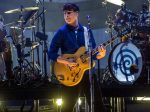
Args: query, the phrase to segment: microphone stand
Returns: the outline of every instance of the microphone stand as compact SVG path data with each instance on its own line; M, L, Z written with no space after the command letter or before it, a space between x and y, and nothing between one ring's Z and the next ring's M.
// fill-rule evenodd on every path
M93 62L92 53L92 46L91 37L91 33L90 32L91 28L90 23L91 25L90 21L90 17L88 14L87 18L88 22L88 35L89 43L88 47L89 55L89 67L90 65L89 74L90 88L90 94L91 98L90 96L91 101L90 105L91 104L90 106L91 108L90 112L94 112L94 79L92 71Z
M48 77L47 76L47 54L46 56L47 52L47 47L46 40L44 40L44 52L43 50L44 54L44 69L45 77L44 78ZM43 13L43 14L42 18L43 16L42 23L42 30L45 36L45 13ZM42 6L43 4L43 12L45 12L44 1L45 0L41 1L43 2Z

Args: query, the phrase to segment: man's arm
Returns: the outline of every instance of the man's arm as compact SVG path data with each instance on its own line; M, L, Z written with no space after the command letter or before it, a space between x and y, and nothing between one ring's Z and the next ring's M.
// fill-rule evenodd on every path
M48 52L48 56L50 60L56 61L59 55L58 53L59 49L60 48L62 43L61 44L62 40L61 42L62 38L61 40L62 36L62 34L60 30L58 30L54 36L51 42Z

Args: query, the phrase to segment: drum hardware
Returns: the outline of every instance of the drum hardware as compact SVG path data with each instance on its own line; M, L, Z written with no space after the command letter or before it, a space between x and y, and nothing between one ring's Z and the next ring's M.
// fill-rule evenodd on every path
M25 48L26 47L31 47L31 49L34 49L40 45L39 42L31 42L30 38L26 38Z
M148 85L149 84L150 76L149 74L150 70L150 62L149 64L150 59L149 56L150 56L148 52L150 47L150 45L148 45L145 43L140 44L136 42L134 43L130 42L132 41L127 41L127 42L116 45L113 49L110 54L109 61L109 68L114 79L120 84L127 85L131 85L135 83L135 82L139 83L137 82L142 83L140 82L141 80L143 84L147 84L145 83L146 81ZM145 82L142 81L146 80L145 81ZM143 76L140 76L141 75Z
M129 33L121 37L121 42L127 42L131 40L131 33Z
M45 28L45 13L46 9L45 11L44 0L42 6L43 8L42 13L39 15L43 15L41 16L43 21L42 22L42 29L43 37L38 39L43 40L43 50L44 48L43 53L43 61L44 67L43 65L44 69L44 77L47 81L48 80L47 67L47 50L48 52L47 44L47 40L48 36L46 35ZM36 32L36 35L38 38L37 34ZM38 32L39 32L39 31L38 30Z
M20 13L28 11L32 11L37 10L40 8L38 7L25 7L25 9L22 5L20 8L10 10L3 12L7 14Z
M40 45L39 42L34 42L33 44L32 42L31 50L33 50L39 46Z
M11 26L11 29L14 29L14 35L17 37L14 39L12 39L17 51L18 62L18 66L14 67L14 80L17 84L18 85L24 85L28 83L30 81L34 80L35 78L35 73L37 76L37 71L40 73L39 70L40 69L36 70L36 68L34 60L34 58L31 63L27 61L26 57L31 56L29 55L33 56L34 54L33 48L34 49L39 46L39 44L38 42L34 42L33 36L31 41L30 38L26 38L24 37L24 33L23 33L25 29L29 29L33 30L35 27L34 23L33 25L33 19L30 26L26 27L25 25L26 21L24 20L28 20L31 18L28 18L24 19L25 15L24 17L23 12L21 9L20 12L17 8L17 10L12 10L12 12L10 10L10 13L13 13L19 12L22 14L19 16L19 20L20 21L14 22L18 24L16 25ZM27 53L24 52L25 47L31 47L31 51L30 51ZM25 8L24 12L25 11L36 10L36 9L29 8ZM16 30L18 33L18 35L16 35Z
M115 46L113 50L111 51L109 59L109 69L111 73L115 80L121 84L130 85L134 83L139 77L142 71L143 66L142 64L143 62L142 55L139 50L140 49L135 46L135 45L130 42L124 42L126 43L121 43Z
M150 34L150 20L149 22L150 18L150 12L148 10L148 6L145 4L143 4L142 7L142 11L140 11L139 16L138 22L137 23L137 27L136 28L138 32L143 33Z
M125 8L118 9L116 14L115 15L116 18L115 23L116 26L127 27L130 25L132 24L130 23L135 23L136 20L137 22L138 16L136 14L129 10L125 7Z
M20 29L21 31L21 28L17 26L10 26L10 28L15 29Z
M27 61L29 60L25 59L24 58L24 63L22 67L24 68L21 68L18 66L14 68L14 73L15 77L14 75L15 81L15 82L17 85L24 86L28 84L30 82L35 80L41 76L41 75L38 74L42 72L41 71L37 66L38 65L31 65L33 64L31 61L31 63ZM20 73L21 70L22 73Z
M114 79L113 79L108 66L106 66L105 70L101 73L103 74L101 79L100 82L102 84L109 84L107 85L112 84L113 81L114 83Z
M122 41L114 47L110 54L109 61L109 69L114 79L121 84L126 85L130 85L135 83L139 78L141 74L147 73L147 84L149 84L150 77L149 75L150 70L149 66L147 67L145 63L149 62L150 58L149 57L150 55L146 52L148 52L150 48L149 37L150 29L150 25L148 24L150 16L150 14L147 7L144 4L142 8L142 12L141 10L140 14L136 14L129 10L125 7L118 10L115 16L116 16L113 26L114 30L115 30ZM148 69L146 71L145 68L146 68Z
M44 41L47 40L48 37L49 36L41 32L36 32L36 37L40 38L39 39Z
M17 59L17 65L13 65L14 79L17 85L25 85L29 82L36 79L41 77L43 75L41 71L42 71L39 65L39 63L35 62L34 58L34 51L40 44L40 43L36 41L35 35L35 31L36 25L34 25L35 21L35 13L39 8L38 7L36 8L31 7L23 8L21 5L21 8L8 11L4 12L11 14L19 12L20 13L19 20L14 22L9 23L4 25L2 23L2 26L10 26L10 29L12 29L14 34L13 36L8 36L6 37L11 37L12 43L11 43L11 53L15 51L14 50L16 51L17 55L14 54L11 58L15 58ZM24 30L27 30L25 29L30 29L32 32L32 36L30 41L30 38L25 38L24 34ZM7 78L6 74L3 74L3 75L0 75L0 78L1 76L4 78L1 78L0 79L1 80L7 80ZM26 47L30 47L31 48L29 52L26 53L24 52ZM26 57L28 57L31 56L33 61L29 62ZM27 15L23 14L26 12L30 13L28 17L24 17ZM47 10L44 10L36 19L37 19ZM46 35L43 41L46 41L48 36ZM6 63L2 62L3 66L3 68L5 67L4 64ZM0 34L0 36L4 36L2 35ZM4 69L3 70L3 72L5 72ZM0 28L3 29L3 28L4 27ZM5 35L4 37L7 35L3 34ZM12 49L12 48L16 48L14 49ZM7 52L6 49L5 52ZM5 51L1 52L4 53L4 52ZM13 59L11 60L15 61ZM31 17L32 15L32 19ZM1 61L1 57L0 59ZM1 66L1 62L0 64ZM30 25L27 25L28 24Z
M113 37L114 24L113 17L109 15L108 14L108 19L105 23L108 27L105 32L108 33L111 39L115 37L114 35ZM113 40L110 44L110 49L112 49L114 45L113 46L114 42Z
M35 15L30 18L25 17L21 11L21 14L19 18L19 21L17 21L17 25L14 25L10 28L14 30L13 33L14 34L16 38L15 38L13 43L15 44L17 50L18 58L18 62L19 64L14 69L15 78L17 85L26 85L26 83L35 79L35 76L34 78L31 76L38 74L42 74L41 71L40 67L37 66L39 66L39 62L38 65L35 61L34 56L35 56L34 53L36 51L34 51L40 44L40 43L36 41L35 34L35 30L36 26L34 24L35 20L34 18ZM27 29L30 29L32 32L31 41L30 38L25 38L23 32L23 31ZM31 48L29 52L28 53L24 53L24 48L27 48L25 47L29 47ZM29 56L31 56L31 62L27 62L25 58ZM29 20L27 23L26 20ZM25 24L29 24L28 26ZM30 74L32 75L27 75ZM15 13L14 11L13 13ZM37 55L39 55L38 53Z
M30 46L31 50L31 57L32 63L31 61L33 68L36 68L36 64L37 64L35 61L35 57L36 59L35 54L34 48L35 50L36 48L39 49L37 47L39 46L39 42L38 44L36 37L35 36L35 28L37 27L31 27L32 35L31 37L32 45ZM31 24L28 26L35 26L35 14L30 20L29 23ZM40 74L40 71L39 71L36 73L36 69L33 69L33 73L35 74ZM38 61L39 53L39 52L37 52L37 59ZM39 61L38 64L40 63Z

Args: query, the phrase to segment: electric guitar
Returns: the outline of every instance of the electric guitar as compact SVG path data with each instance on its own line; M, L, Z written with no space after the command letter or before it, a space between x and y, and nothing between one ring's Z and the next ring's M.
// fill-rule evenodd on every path
M89 69L90 69L90 67L89 63L90 59L85 47L81 47L73 54L64 54L61 56L67 60L72 60L77 63L77 66L76 66L72 68L67 65L61 63L55 62L54 63L53 68L53 72L55 75L58 81L62 84L66 86L74 86L78 84L79 84L79 83L82 79L85 71ZM106 46L108 45L113 41L118 37L113 37L113 38L105 43L101 44L100 47L101 45ZM98 51L98 47L94 49L93 49L91 53L92 53L92 55L96 54ZM95 62L94 61L92 67L96 66L95 65Z

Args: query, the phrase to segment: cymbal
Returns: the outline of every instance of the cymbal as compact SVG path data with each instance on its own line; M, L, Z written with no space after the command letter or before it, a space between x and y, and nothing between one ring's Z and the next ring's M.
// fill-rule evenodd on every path
M20 12L30 11L37 10L40 8L38 7L28 7L24 8L19 8L6 11L4 13L8 14Z
M15 29L22 29L18 26L10 26L10 28Z
M26 26L25 29L31 29L37 27L34 25L30 25L32 26Z
M37 27L34 25L30 26L24 26L23 29L30 29ZM22 29L21 27L16 25L17 26L13 25L15 26L10 26L11 29Z

